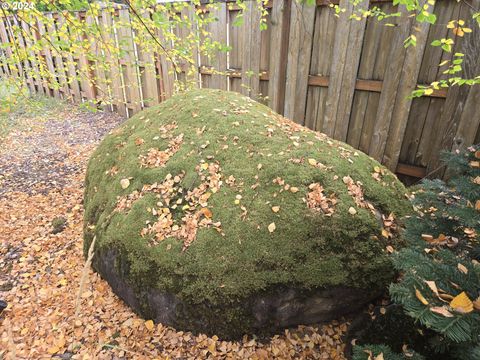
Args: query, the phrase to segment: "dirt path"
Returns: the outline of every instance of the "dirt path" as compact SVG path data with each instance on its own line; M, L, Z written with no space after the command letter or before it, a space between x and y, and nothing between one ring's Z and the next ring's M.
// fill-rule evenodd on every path
M346 324L335 322L320 328L302 327L275 337L268 343L262 344L251 338L245 338L239 342L224 342L215 337L179 332L160 324L154 326L134 314L112 292L107 283L88 269L88 281L81 296L80 315L75 319L75 304L84 262L82 254L83 180L88 158L103 135L123 120L111 113L84 113L71 107L47 119L25 119L27 126L22 130L14 130L0 145L0 299L9 304L0 316L0 358L35 359L61 358L66 359L226 359L343 359L341 337L346 330ZM52 220L60 217L66 220L66 227L60 233L52 234Z

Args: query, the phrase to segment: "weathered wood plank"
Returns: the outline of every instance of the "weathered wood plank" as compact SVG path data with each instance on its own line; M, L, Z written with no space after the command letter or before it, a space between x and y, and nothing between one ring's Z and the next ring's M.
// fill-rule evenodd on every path
M420 70L423 54L425 49L428 32L430 24L426 22L414 25L414 33L416 37L416 46L411 46L407 48L401 75L401 80L396 91L397 92L394 110L391 119L390 127L382 161L386 166L392 170L396 169L404 136L408 121L412 100L408 97L416 87L418 75Z
M0 17L0 39L3 44L9 44L10 40L7 31L7 27L6 23L7 19ZM14 76L20 76L21 73L22 75L21 64L10 64L10 62L8 66L10 74ZM7 59L13 57L13 51L11 47L12 46L6 46L5 50L7 55Z
M275 51L270 51L269 68L269 72L271 75L269 79L269 89L268 93L269 99L269 106L276 112L283 114L283 105L285 97L285 87L287 63L285 60L288 55L290 22L290 16L292 0L274 0L271 18L271 30L270 47Z
M304 3L302 4L296 2L292 7L291 11L290 30L286 83L284 113L286 117L291 119L300 124L304 124L305 118L307 89L308 85L307 81L310 69L313 36L315 16L316 13L312 7Z
M472 101L476 96L474 93L469 99L469 93L473 88L466 86L454 86L449 89L444 105L442 113L436 128L436 135L430 145L431 149L431 154L427 168L427 173L435 177L442 176L444 172L442 166L440 155L442 150L451 150L454 145L460 123L466 121L471 121L473 117L467 118L462 116L465 109L467 115L471 116L471 109L466 109L467 100L470 107L473 106ZM465 53L464 67L460 76L467 77L475 76L479 72L478 54L480 43L478 39L478 31L476 28L474 33L467 37L453 39L460 46L455 49ZM469 4L461 4L460 19L471 19L471 9ZM480 6L480 0L473 0L471 4L477 8ZM476 24L470 24L468 20L466 26L471 28L475 28ZM466 146L462 139L459 145ZM474 105L478 112L478 103ZM462 129L458 137L462 136L463 131ZM477 133L474 129L471 133Z
M242 93L255 99L259 94L260 82L259 76L260 70L260 43L261 39L260 26L259 24L261 16L261 12L258 8L257 3L253 1L246 2L247 10L247 16L245 17L243 42L242 47L243 51L242 72Z
M56 78L56 69L53 62L52 55L51 51L49 46L45 46L43 50L45 56L45 60L48 71L49 72L48 77L49 86L53 91L54 97L61 98L59 90L59 85ZM37 19L38 29L41 38L47 38L47 34L45 26L47 26L39 19Z
M113 50L117 48L117 47L114 35L113 25L114 26L112 15L109 9L103 9L101 15L102 33L105 44L105 60L109 68L109 86L111 87L112 95L112 101L115 110L119 112L123 116L127 116L124 90L122 82L122 76L117 52Z
M119 15L118 30L119 45L122 50L124 55L123 58L125 61L124 81L125 91L127 95L127 106L129 110L129 117L141 110L141 100L140 87L138 81L138 69L132 32L129 11L124 9L118 11Z
M168 41L163 33L163 30L158 27L155 33L159 42L163 47L158 46L156 54L157 62L157 66L160 77L160 95L162 99L166 99L172 96L174 92L174 84L176 77L174 66L168 54L172 47L171 41Z
M70 101L77 103L81 103L82 99L81 91L79 82L79 78L75 62L73 58L74 54L73 55L70 49L66 53L65 59L65 63L67 80L70 91ZM69 31L68 25L66 21L65 17L59 17L57 28L61 31L70 36Z
M401 6L401 17L399 18L395 34L391 44L382 92L380 97L380 101L375 121L374 128L369 148L369 155L378 160L383 159L384 152L389 132L390 126L397 97L397 87L401 80L402 72L398 69L402 69L406 54L406 50L404 47L404 40L409 36L411 27L411 20L409 17L409 13L404 6Z
M56 48L53 52L53 56L55 60L55 68L58 81L60 88L62 91L62 98L66 99L70 98L70 90L68 86L68 81L63 60L62 51L60 48ZM57 33L57 29L53 15L50 13L45 15L49 20L47 27L49 38L51 43L58 43L58 37L54 38L53 35Z
M13 17L13 22L14 26L11 27L12 36L15 40L19 49L22 53L23 60L22 63L24 75L31 94L36 94L34 80L32 76L34 72L33 72L30 64L28 60L28 53L25 42L23 34L23 30L20 23L18 21L17 17Z
M468 95L464 101L464 105L460 116L456 132L453 140L452 151L462 150L469 146L474 142L477 131L480 125L480 85L474 85L468 89ZM466 78L472 78L476 76L480 73L480 63L479 59L480 49L480 29L474 22L469 26L474 31L464 38L462 46L465 56L464 60L465 64L465 74ZM472 3L474 9L480 8L480 0L474 0ZM470 11L469 19L471 19L472 12Z
M227 44L227 21L228 17L227 6L225 3L219 3L217 9L215 9L213 15L218 20L211 24L211 29L213 40L225 45ZM228 86L228 79L226 74L227 70L227 52L218 52L210 65L213 66L218 73L212 75L211 82L211 87L224 90L227 90Z
M361 20L351 20L350 17L356 10L352 2L348 0L341 0L339 6L347 10L339 16L338 26L342 31L336 33L332 62L332 67L330 73L330 79L323 130L326 134L340 140L345 141L347 137L348 128L354 92L365 29L366 18L362 16ZM357 7L368 9L368 1L364 1Z
M81 89L85 95L85 97L89 103L93 104L96 96L95 91L93 80L93 75L87 58L87 54L90 48L87 44L89 40L84 33L77 34L77 39L82 45L78 54L74 54L78 56L77 67L77 71L79 76L79 80L81 85ZM83 22L85 21L78 12L76 15L77 21Z
M140 79L142 83L143 103L143 107L148 107L159 103L160 98L157 73L153 49L142 46L142 39L136 39L137 43L139 62L143 63L140 72ZM149 26L150 14L148 11L143 11L141 15L146 21L146 26Z
M186 20L186 28L182 28L182 37L186 38L199 39L198 28L195 17L195 13L196 9L192 6L188 6L183 8L181 12L182 17ZM186 77L187 82L194 84L196 86L200 86L199 59L199 45L198 41L192 41L192 48L191 46L193 64L189 65Z

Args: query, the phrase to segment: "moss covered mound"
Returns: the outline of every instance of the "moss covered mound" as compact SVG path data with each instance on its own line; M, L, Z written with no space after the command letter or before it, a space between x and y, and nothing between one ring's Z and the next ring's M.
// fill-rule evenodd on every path
M293 123L260 104L236 93L202 89L176 96L129 119L105 138L90 160L86 179L85 202L85 252L96 235L94 266L124 300L144 316L184 329L231 337L246 333L304 322L319 321L353 310L378 294L392 278L393 273L386 249L397 246L397 219L409 210L404 187L395 176L371 158L347 145Z

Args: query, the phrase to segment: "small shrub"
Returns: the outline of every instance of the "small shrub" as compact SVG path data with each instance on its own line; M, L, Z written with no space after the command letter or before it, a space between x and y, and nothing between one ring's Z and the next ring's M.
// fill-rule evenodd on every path
M417 213L406 221L406 229L405 236L408 246L393 257L395 266L402 274L401 281L390 286L390 293L393 301L403 306L406 313L424 326L437 332L442 338L435 349L440 353L448 353L451 358L462 359L480 359L480 265L480 246L477 238L480 227L480 146L473 146L464 153L449 154L445 156L452 178L446 183L440 180L425 180L414 194L413 202Z
M67 224L67 220L63 217L57 217L52 220L52 233L55 234L62 232L65 228Z

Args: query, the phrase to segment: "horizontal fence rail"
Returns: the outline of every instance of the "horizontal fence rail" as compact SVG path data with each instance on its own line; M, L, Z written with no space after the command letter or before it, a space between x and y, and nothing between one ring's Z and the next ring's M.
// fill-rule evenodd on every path
M77 103L90 102L108 111L116 111L125 116L130 116L171 96L175 91L175 84L184 80L197 82L200 87L215 88L236 91L269 105L272 109L301 124L345 142L377 159L397 173L420 178L430 174L441 176L439 155L442 150L454 150L480 141L480 86L455 87L437 90L427 96L412 99L408 96L418 86L445 78L440 62L452 59L452 55L429 45L434 40L448 36L455 39L455 50L463 52L470 58L468 71L479 74L480 32L477 25L468 42L454 34L445 25L451 19L469 19L472 3L478 8L480 0L461 2L441 0L435 4L436 25L418 24L401 8L397 9L390 0L372 0L361 3L365 9L375 7L386 12L398 11L403 15L382 21L372 18L348 20L354 9L349 0L331 1L319 0L314 7L291 0L274 0L265 5L268 28L262 31L259 25L261 14L256 2L246 2L247 11L240 26L233 24L241 8L234 3L219 2L214 9L204 8L205 13L213 11L216 21L207 25L211 40L230 46L228 50L209 57L199 51L193 55L195 72L188 70L187 64L178 63L180 71L176 72L166 54L144 47L131 23L133 15L128 8L102 9L96 19L83 12L76 13L77 19L102 28L102 43L122 50L114 55L99 43L88 42L88 36L78 39L89 45L61 55L47 47L35 48L31 42L63 27L65 19L54 12L47 15L53 20L48 24L23 22L15 17L0 18L0 40L4 45L0 50L0 76L23 75L31 92L67 99ZM13 42L31 56L12 66L1 60L12 56ZM169 49L176 47L163 30L159 29L154 35L163 46ZM177 36L186 37L198 29L193 22L189 28L170 28ZM193 20L194 5L187 5L178 15ZM404 48L404 40L412 33L416 33L417 45ZM337 17L329 4L337 4L347 11ZM48 69L55 81L47 76L36 76L41 68ZM88 54L96 54L96 60L92 60ZM150 17L151 13L146 12L141 16Z

